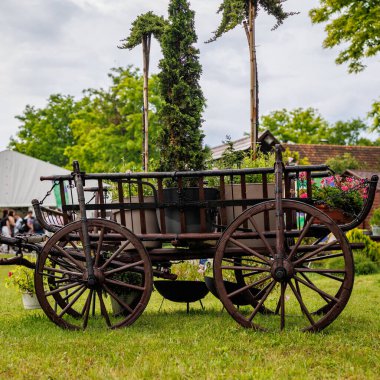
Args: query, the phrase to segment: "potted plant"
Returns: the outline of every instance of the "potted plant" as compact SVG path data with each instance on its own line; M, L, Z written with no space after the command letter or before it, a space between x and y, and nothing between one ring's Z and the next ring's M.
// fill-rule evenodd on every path
M25 309L34 309L41 308L35 293L34 282L34 270L23 266L16 266L13 271L8 272L8 277L5 284L7 287L12 286L18 289L22 295L22 299L23 303Z
M163 102L159 115L162 125L162 129L158 142L160 150L160 158L157 169L162 172L185 171L193 171L202 170L206 168L207 149L203 147L202 116L205 106L205 99L199 82L202 70L199 60L199 51L195 46L197 37L194 26L194 11L190 10L189 2L185 0L171 0L168 9L168 22L161 39L161 45L163 56L159 64L161 70L159 74L161 94ZM199 201L198 180L185 180L180 191L175 180L169 180L165 182L164 197L164 202L179 205L183 199L185 204L192 200ZM170 208L165 210L167 232L180 233L180 212L178 208ZM199 209L195 208L184 207L186 222L186 232L199 232ZM215 189L204 188L205 200L215 199L219 192ZM208 227L213 228L210 222Z
M370 223L372 230L372 234L375 236L380 236L380 208L376 208L378 209L375 209L370 219Z
M321 179L320 184L316 183L312 183L312 198L316 207L319 208L339 224L343 224L348 223L354 219L361 211L365 200L367 196L367 182L362 179L357 179L350 177L343 177L338 175L335 175ZM307 197L306 192L301 190L300 198Z

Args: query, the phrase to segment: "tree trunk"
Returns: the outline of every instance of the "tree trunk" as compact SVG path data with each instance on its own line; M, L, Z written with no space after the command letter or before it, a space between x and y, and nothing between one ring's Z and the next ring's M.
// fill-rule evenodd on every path
M146 173L148 171L149 153L149 140L148 136L149 126L149 122L148 118L149 114L148 88L149 70L150 45L151 43L151 35L144 35L142 40L143 52L143 77L144 81L143 88L143 127L142 150L143 154L142 155L143 159L142 161L143 165L143 169Z
M258 130L258 112L257 79L257 63L256 58L255 35L255 25L256 9L254 4L254 0L250 0L249 7L250 5L249 14L249 36L248 40L250 55L250 81L251 85L250 90L250 105L251 111L250 115L251 129L251 142L252 158L255 159L256 157Z

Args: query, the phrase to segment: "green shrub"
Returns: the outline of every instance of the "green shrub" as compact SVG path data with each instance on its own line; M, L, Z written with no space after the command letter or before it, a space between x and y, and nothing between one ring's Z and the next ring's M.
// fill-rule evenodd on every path
M371 240L369 236L365 235L362 230L357 229L353 229L347 233L347 238L350 243L364 243L364 248L359 250L355 250L353 251L355 263L355 273L360 274L364 274L375 273L379 272L380 268L380 243L377 243Z

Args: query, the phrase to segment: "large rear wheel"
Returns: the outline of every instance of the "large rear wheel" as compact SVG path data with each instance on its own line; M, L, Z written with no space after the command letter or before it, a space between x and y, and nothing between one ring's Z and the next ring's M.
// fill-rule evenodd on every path
M214 276L217 289L222 303L234 319L243 326L260 330L268 330L290 328L299 328L304 331L320 331L335 320L347 304L353 286L354 268L352 253L346 238L335 222L319 210L307 204L290 200L283 200L284 220L284 243L281 249L283 257L276 251L274 218L268 216L276 214L275 201L264 202L249 209L236 218L223 234L219 242L214 261ZM235 296L248 292L253 294L254 303L237 309L232 301ZM226 281L236 277L236 289L231 292L225 287ZM270 229L265 231L260 221L264 218L269 218L270 222L265 222ZM271 313L261 313L263 307ZM327 237L321 241L321 236Z

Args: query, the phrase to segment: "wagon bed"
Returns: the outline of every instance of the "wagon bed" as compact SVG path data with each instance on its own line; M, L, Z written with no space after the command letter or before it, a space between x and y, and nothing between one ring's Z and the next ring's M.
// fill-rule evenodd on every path
M153 276L171 280L177 278L171 270L176 261L207 259L213 262L213 284L224 307L240 325L261 330L271 329L277 324L282 330L286 326L297 327L307 331L319 331L336 319L347 303L353 286L354 265L351 250L361 246L349 244L343 232L362 224L372 205L378 178L374 176L367 183L367 198L362 210L347 223L339 225L313 205L312 180L332 175L327 166L284 166L281 160L281 153L278 147L275 168L199 171L159 173L116 173L84 174L75 162L72 175L42 177L60 188L63 212L54 212L42 206L38 200L33 201L36 215L43 227L53 234L46 244L38 246L39 254L35 274L35 284L38 298L44 311L51 320L63 328L84 329L92 316L101 315L110 329L131 325L145 309L153 289ZM97 181L93 188L96 203L86 203L84 195L87 181ZM300 197L297 185L302 172L306 182L306 198ZM78 201L66 202L66 193L76 190ZM240 295L249 301L240 309L234 300ZM112 302L122 309L117 312L111 311ZM107 195L113 190L114 202ZM250 184L253 180L260 181L259 185Z

